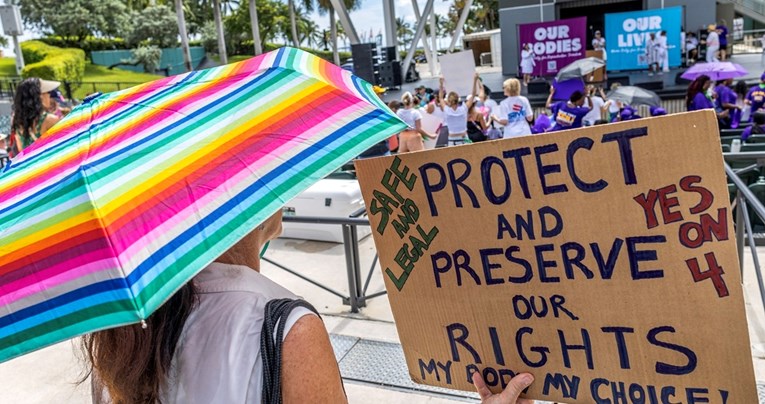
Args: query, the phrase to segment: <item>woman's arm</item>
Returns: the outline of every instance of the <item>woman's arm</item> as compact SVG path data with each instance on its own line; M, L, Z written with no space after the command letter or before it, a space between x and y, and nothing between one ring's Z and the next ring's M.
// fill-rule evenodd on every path
M494 115L491 116L492 121L498 123L503 126L508 124L508 120L506 119L500 119Z
M415 121L415 130L421 135L427 137L431 139L435 139L437 135L427 133L423 128L422 130L421 122L420 118Z
M445 110L444 109L447 105L445 100L444 79L443 77L440 77L439 82L439 102L441 110Z
M21 139L20 135L16 134L14 134L16 147L19 153L24 149L23 143L21 140Z
M550 86L550 92L545 104L547 108L552 108L553 103L552 102L552 97L554 96L555 90L554 86Z
M337 362L332 349L327 332L322 321L317 316L307 315L300 318L291 329L284 340L282 358L282 392L284 404L303 403L347 403L347 398L344 391Z
M477 96L477 91L479 79L479 75L476 71L474 74L474 79L472 92L471 96L469 100L467 100L466 105L468 109L475 103L475 100Z

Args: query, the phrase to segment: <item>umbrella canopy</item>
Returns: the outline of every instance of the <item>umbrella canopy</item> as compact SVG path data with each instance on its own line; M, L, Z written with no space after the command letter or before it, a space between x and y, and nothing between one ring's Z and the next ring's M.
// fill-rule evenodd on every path
M638 105L659 106L661 105L661 101L659 97L655 92L635 86L621 86L607 94L607 98L610 100L620 101L630 105Z
M20 154L0 179L0 361L85 333L141 321L147 317L185 283L301 191L374 144L407 127L376 96L371 85L332 64L301 50L283 48L247 61L172 77L98 97L77 108L40 140Z
M586 58L577 60L566 66L561 69L556 76L557 81L561 81L573 78L581 78L584 76L592 73L598 69L605 66L605 62L601 59L593 57Z
M732 62L710 62L708 63L698 63L694 65L682 74L681 77L689 80L693 80L702 75L706 75L715 81L741 77L747 75L748 71L740 65Z
M575 91L579 91L584 93L585 89L585 85L583 80L580 77L578 78L567 79L562 81L554 80L552 85L555 89L555 93L553 95L553 100L563 101L567 101Z

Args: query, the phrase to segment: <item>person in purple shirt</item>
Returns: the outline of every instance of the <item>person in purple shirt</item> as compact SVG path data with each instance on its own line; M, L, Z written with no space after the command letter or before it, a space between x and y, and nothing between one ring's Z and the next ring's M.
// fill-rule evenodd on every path
M753 124L745 128L741 135L741 140L745 142L753 135L760 135L765 134L765 113L759 112L754 114L753 119Z
M701 75L694 80L689 86L687 92L685 100L688 111L692 111L706 109L716 109L713 101L712 81L707 75ZM718 119L727 118L729 113L727 109L721 112L717 112Z
M651 118L652 117L668 115L666 109L656 106L650 106L649 110Z
M719 40L719 45L720 61L725 61L727 58L727 44L728 46L727 39L728 29L726 25L726 20L722 19L716 28L718 32Z
M589 96L585 96L581 91L576 91L570 95L569 101L562 101L558 104L557 111L554 116L555 124L551 131L557 131L578 128L582 127L582 123L584 116L588 114L592 108L592 101ZM584 106L585 98L588 103L588 106Z
M714 90L716 95L715 102L715 107L717 111L722 111L727 110L729 114L729 118L723 119L720 122L721 128L727 129L731 127L731 122L730 117L740 108L736 105L737 97L736 92L730 87L733 83L733 79L719 80Z
M751 87L745 98L745 103L750 105L751 107L750 122L754 113L762 109L765 104L765 72L761 77L761 82L757 85Z

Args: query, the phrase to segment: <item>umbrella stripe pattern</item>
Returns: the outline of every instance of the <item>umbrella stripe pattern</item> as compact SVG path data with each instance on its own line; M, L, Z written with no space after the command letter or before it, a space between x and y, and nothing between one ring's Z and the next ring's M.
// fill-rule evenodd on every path
M171 77L95 98L81 105L41 139L18 156L0 178L0 362L84 333L142 321L146 318L188 280L308 186L378 142L407 127L375 94L371 85L332 64L301 50L283 48L246 61Z

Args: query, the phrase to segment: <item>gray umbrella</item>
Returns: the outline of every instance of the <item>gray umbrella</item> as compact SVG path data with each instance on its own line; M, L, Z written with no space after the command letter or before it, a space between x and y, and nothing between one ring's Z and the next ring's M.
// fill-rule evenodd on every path
M655 92L635 86L621 86L607 94L607 98L610 100L620 101L633 106L637 105L660 106L661 104L659 96Z
M559 81L574 78L579 78L592 73L596 70L606 65L605 62L601 59L593 57L587 57L589 58L580 59L562 68L555 77Z

